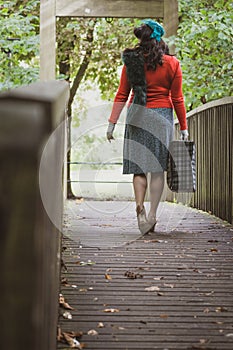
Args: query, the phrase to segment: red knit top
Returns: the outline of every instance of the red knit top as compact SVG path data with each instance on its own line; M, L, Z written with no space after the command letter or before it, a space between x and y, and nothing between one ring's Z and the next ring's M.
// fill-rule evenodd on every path
M163 66L158 65L155 71L147 70L145 64L145 75L147 86L147 99L146 108L174 108L180 124L180 129L183 130L187 129L186 112L184 104L184 100L182 90L182 73L179 61L174 56L164 55L163 58ZM124 64L122 71L119 86L116 94L112 111L109 121L115 124L118 120L121 112L125 104L129 98L129 105L132 101L135 94L131 90L131 86L127 78L126 67Z

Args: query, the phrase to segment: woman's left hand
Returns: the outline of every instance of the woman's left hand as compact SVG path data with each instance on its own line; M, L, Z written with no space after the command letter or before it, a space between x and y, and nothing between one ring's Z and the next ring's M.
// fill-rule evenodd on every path
M111 140L114 140L113 133L115 126L115 124L111 123L110 121L109 123L106 135L109 142L111 142Z
M180 140L182 140L187 141L189 136L188 130L187 129L185 130L180 130Z

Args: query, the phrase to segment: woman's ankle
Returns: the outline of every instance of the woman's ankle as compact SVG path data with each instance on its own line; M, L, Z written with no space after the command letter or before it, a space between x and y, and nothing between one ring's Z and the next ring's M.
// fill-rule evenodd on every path
M152 211L149 211L148 216L148 218L152 219L156 219L156 212Z

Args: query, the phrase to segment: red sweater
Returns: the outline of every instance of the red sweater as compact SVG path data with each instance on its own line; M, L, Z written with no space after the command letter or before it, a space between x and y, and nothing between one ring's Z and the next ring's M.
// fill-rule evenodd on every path
M147 84L147 99L146 108L174 108L180 124L180 129L183 130L187 129L186 113L182 90L182 74L179 62L174 56L164 55L163 58L163 66L158 65L155 71L147 70L145 65L145 76ZM109 121L115 124L118 120L121 112L130 95L129 104L132 102L134 93L131 91L131 87L127 78L126 67L124 64L122 71L120 82L114 101L112 112Z

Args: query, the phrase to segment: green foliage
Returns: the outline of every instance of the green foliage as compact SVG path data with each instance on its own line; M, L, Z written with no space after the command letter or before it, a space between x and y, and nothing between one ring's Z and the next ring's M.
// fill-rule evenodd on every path
M136 42L133 33L133 28L139 21L135 19L118 19L116 18L109 22L104 18L93 19L85 18L73 19L59 18L57 22L57 39L58 43L57 60L57 64L61 66L61 62L65 63L69 65L67 75L71 82L73 81L90 45L87 36L88 29L94 28L94 38L91 44L92 53L91 54L91 60L85 73L83 80L86 81L93 82L98 85L101 91L103 98L108 99L112 99L117 89L118 83L117 67L121 65L121 53L126 46L132 47Z
M38 80L39 68L38 58L39 50L39 1L35 0L31 1L0 1L0 58L1 62L0 71L0 90L3 90L21 85L25 85L37 80Z
M232 44L233 30L232 26L233 18L233 5L231 0L179 0L180 21L177 38L175 40L177 55L181 62L183 73L183 88L186 101L187 110L190 110L203 103L226 96L232 95L233 89L233 83L232 79L233 73L232 56L233 58Z
M177 37L169 40L176 43L177 56L181 62L183 73L183 86L187 109L189 110L201 104L223 96L232 95L232 75L233 71L232 60L232 34L233 6L231 0L179 0L179 7L180 22ZM104 99L112 100L116 91L119 80L117 69L121 64L121 53L125 47L133 47L137 40L133 34L133 28L141 21L136 19L114 19L110 20L103 18L94 19L84 18L57 18L57 40L58 44L57 55L60 77L66 77L72 83L87 52L91 48L91 59L87 69L84 73L81 88L97 84L100 89ZM39 66L38 54L39 50L39 0L12 0L6 1L0 0L0 57L1 61L0 74L0 90L30 83L38 80ZM94 27L94 38L91 44L87 36L87 31Z
M104 99L112 99L118 87L119 79L116 67L122 65L121 52L127 47L133 47L137 42L137 40L133 34L133 28L137 25L139 21L134 19L114 19L110 24L104 19L100 19L96 26L95 38L96 42L93 52L89 72L88 70L87 78L95 80L98 84Z

